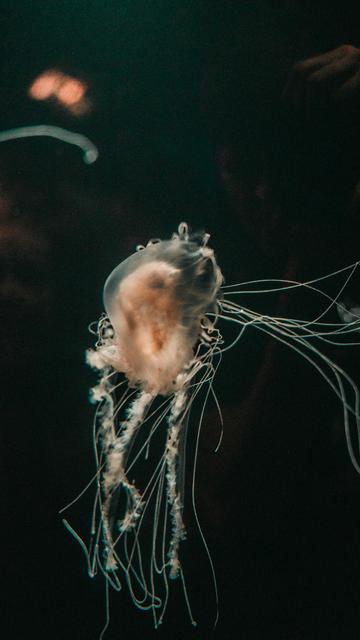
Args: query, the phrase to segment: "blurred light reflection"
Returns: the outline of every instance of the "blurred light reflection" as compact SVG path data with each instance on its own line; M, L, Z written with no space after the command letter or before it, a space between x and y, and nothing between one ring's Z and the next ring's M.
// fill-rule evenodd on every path
M85 82L78 78L73 77L55 69L49 69L37 76L30 86L28 92L29 97L36 101L54 100L73 115L82 115L90 110L90 101L86 95L87 91L87 86Z

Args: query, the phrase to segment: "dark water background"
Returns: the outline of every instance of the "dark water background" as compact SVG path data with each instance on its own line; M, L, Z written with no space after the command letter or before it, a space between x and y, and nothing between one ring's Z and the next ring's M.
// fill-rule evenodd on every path
M96 639L103 625L105 596L102 578L89 580L82 551L64 529L58 511L83 487L94 472L91 439L92 408L87 395L95 375L85 367L84 351L93 342L87 326L100 315L102 284L112 268L149 237L168 237L182 220L209 231L227 282L284 275L281 250L265 251L231 210L217 170L216 141L226 122L242 121L265 106L252 100L253 93L238 96L238 74L218 80L216 64L232 38L243 44L249 87L267 81L275 94L293 57L311 49L309 42L317 39L317 51L341 44L359 31L356 13L349 22L339 20L342 10L320 3L314 7L310 31L297 3L137 1L1 3L0 75L0 129L47 122L89 135L101 152L95 165L84 166L79 150L49 139L18 141L0 146L1 355L2 507L2 624L6 638L22 639L25 632L48 640ZM197 479L198 510L217 570L221 617L214 632L215 605L210 570L188 506L189 541L184 545L184 565L197 628L190 627L180 590L176 584L164 627L154 632L150 617L134 609L125 590L112 598L111 624L105 638L221 638L307 640L358 638L360 581L359 505L360 481L349 462L341 424L341 408L308 365L250 330L241 345L224 360L216 388L224 413L225 433L220 453L214 454L220 423L212 405L204 422ZM87 80L93 111L78 119L50 103L35 103L26 94L35 75L52 66ZM348 263L348 246L325 241L307 268L313 277ZM273 50L277 57L280 42L286 52L278 72L261 74L245 51ZM258 128L243 138L249 165L256 163L255 144L263 144ZM85 532L89 521L89 503L86 499L75 507L76 519ZM355 378L359 374L357 350L348 355L336 354ZM277 309L280 301L256 297L247 302L266 313ZM303 311L303 302L285 303L285 311Z

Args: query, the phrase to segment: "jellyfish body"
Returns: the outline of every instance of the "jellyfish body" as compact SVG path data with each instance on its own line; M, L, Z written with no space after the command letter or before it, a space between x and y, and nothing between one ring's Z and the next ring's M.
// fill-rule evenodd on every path
M106 281L104 289L105 314L98 323L96 348L88 352L88 363L99 371L100 379L91 396L98 404L94 424L94 442L97 468L96 477L97 489L92 519L90 547L85 544L65 520L65 525L80 543L86 553L90 575L94 575L99 567L106 578L106 585L120 590L122 573L134 602L141 609L152 611L155 627L162 622L169 598L169 578L181 577L188 614L194 625L181 562L180 546L186 535L183 514L186 437L190 414L195 398L203 393L201 416L197 426L200 431L204 407L213 388L214 377L223 353L237 345L249 325L286 345L316 369L342 403L347 444L352 463L359 474L360 410L360 395L356 384L344 370L323 353L321 345L359 346L360 318L354 310L345 318L339 297L359 266L358 262L326 277L344 275L345 281L336 297L332 298L320 289L321 278L305 283L267 280L225 287L213 251L207 246L208 234L190 236L186 224L181 224L171 240L150 242L115 268ZM300 288L320 298L324 305L315 319L307 320L273 317L257 313L236 301L240 298L243 303L249 293L296 291ZM232 323L238 331L232 343L225 345L218 327L223 322ZM338 310L339 320L328 322L327 313L334 308ZM213 573L216 599L217 590L211 557L200 529Z
M151 241L115 268L106 281L104 288L104 305L107 313L99 320L97 349L89 351L87 357L89 364L100 371L100 383L92 390L93 400L100 402L95 419L95 441L98 489L94 511L92 549L102 549L101 556L88 556L90 574L94 573L99 563L111 586L120 589L119 572L124 572L133 599L139 608L153 610L155 627L162 621L169 595L168 578L181 577L189 613L194 624L179 556L179 547L186 534L183 518L186 432L192 403L200 391L211 384L215 372L214 361L222 338L206 314L216 315L218 293L223 279L212 250L207 247L208 234L201 234L195 239L189 237L187 226L183 223L170 241ZM155 463L148 460L153 440L159 436L163 450ZM132 478L137 468L141 477L139 483Z

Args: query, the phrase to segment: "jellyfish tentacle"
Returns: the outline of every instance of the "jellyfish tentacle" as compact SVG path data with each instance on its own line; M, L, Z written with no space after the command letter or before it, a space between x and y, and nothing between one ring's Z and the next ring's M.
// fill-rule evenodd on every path
M170 415L169 418L169 426L165 457L166 458L167 472L166 476L167 484L167 496L170 507L170 514L172 526L171 538L168 553L170 568L170 578L176 578L179 574L180 563L178 555L180 542L185 539L186 533L182 515L183 510L183 506L180 494L178 469L179 435L183 425L183 414L186 408L187 394L185 390L181 389L175 393Z
M312 285L334 277L342 273L349 271L355 272L355 271L360 265L360 261L355 261L354 263L336 270L328 274L305 281L298 281L289 279L267 278L246 281L230 285L222 285L221 290L222 294L237 295L261 293L267 293L282 292L299 288L312 288ZM248 285L255 285L264 283L279 283L281 286L275 288L236 290L239 287L244 287ZM325 296L328 296L323 290L314 288L315 291L317 291Z
M110 517L113 495L120 487L126 490L128 501L126 512L122 521L119 525L120 530L127 530L133 528L143 506L142 498L136 486L128 480L125 469L125 461L127 450L131 445L136 434L144 419L145 414L153 399L153 395L142 391L132 404L128 411L128 420L122 423L120 434L116 437L111 433L110 440L107 444L107 462L102 482L104 494L104 501L102 505L103 526L107 547L108 558L107 567L116 567L116 562L112 551L113 547L113 540Z
M354 343L341 343L329 339L326 337L341 334L353 333L354 329L347 327L345 323L332 323L301 321L291 319L263 316L238 305L233 302L220 303L221 312L219 318L243 325L250 320L256 328L288 346L305 359L318 371L332 389L342 403L343 409L345 435L350 459L356 471L360 474L360 393L356 384L346 371L318 349L308 338L317 339L331 344L349 346L355 344L359 346L360 342ZM350 418L354 417L357 441L359 450L358 457L355 453ZM349 398L348 388L353 392L353 399Z
M162 604L161 598L156 594L156 590L153 581L153 576L152 569L154 565L153 554L151 558L150 580L151 588L148 587L148 581L145 575L142 553L142 545L140 539L141 530L144 523L144 519L152 501L154 494L156 504L160 503L161 499L160 495L164 484L166 466L164 453L158 464L143 493L144 506L139 519L132 531L124 531L124 552L126 562L125 569L125 573L129 591L133 601L137 607L143 610L147 610L151 608L159 608ZM136 595L133 584L133 579L143 592L143 597ZM153 528L153 538L152 545L154 546L156 539L157 524L154 521ZM129 549L128 536L133 533L134 538Z

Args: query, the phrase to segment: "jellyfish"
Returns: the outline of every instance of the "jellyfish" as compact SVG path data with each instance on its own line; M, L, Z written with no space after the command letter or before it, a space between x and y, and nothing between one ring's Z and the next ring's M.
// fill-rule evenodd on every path
M207 233L192 234L183 222L170 240L152 240L118 265L106 279L103 296L105 311L96 326L97 343L87 354L87 361L98 373L98 382L91 392L92 401L97 403L93 431L96 468L94 479L96 493L91 519L90 543L86 544L66 519L64 525L81 545L86 556L89 574L93 577L98 570L105 576L108 602L109 586L119 591L125 582L136 607L152 613L155 628L162 623L168 605L171 580L180 579L191 624L195 625L182 564L181 550L186 538L184 511L187 435L195 400L201 397L192 474L192 500L199 531L208 557L213 578L216 604L218 609L218 598L215 571L209 550L196 513L194 490L199 436L205 408L210 396L214 398L221 413L214 389L215 377L224 353L239 344L247 328L251 326L286 345L299 357L305 358L325 380L342 405L347 445L352 463L359 474L360 412L360 393L351 376L323 352L322 345L332 344L350 347L359 344L360 317L356 306L345 312L340 297L360 265L358 261L330 275L305 282L265 280L226 286ZM247 308L245 301L249 293L305 289L325 302L315 319L302 320L264 315ZM322 281L335 276L344 278L344 283L334 299L321 289ZM235 337L226 345L220 329L226 322L235 326ZM338 312L338 320L329 322L326 315L334 307Z

